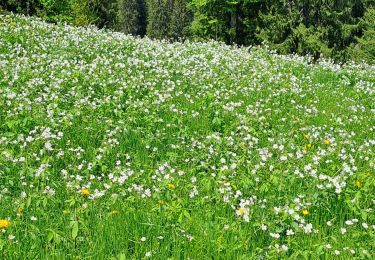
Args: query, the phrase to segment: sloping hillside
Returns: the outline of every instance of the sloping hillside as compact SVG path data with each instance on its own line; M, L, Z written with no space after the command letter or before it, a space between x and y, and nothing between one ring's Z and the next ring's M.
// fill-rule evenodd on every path
M364 64L353 64L340 67L327 61L313 64L306 58L295 56L279 56L263 48L235 48L215 42L174 44L137 38L102 30L48 24L36 19L17 16L0 16L0 230L0 253L2 259L47 259L64 257L68 259L226 259L289 258L299 259L352 258L373 258L375 235L375 67Z

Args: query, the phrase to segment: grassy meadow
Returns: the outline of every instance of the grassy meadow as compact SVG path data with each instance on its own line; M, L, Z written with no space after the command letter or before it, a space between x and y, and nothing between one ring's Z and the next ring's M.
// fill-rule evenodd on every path
M137 38L93 27L77 28L62 24L48 24L36 18L3 15L0 21L0 259L319 259L375 259L375 66L356 64L337 65L325 59L315 63L308 57L278 55L264 47L241 48L216 42L197 43L193 42L173 43Z

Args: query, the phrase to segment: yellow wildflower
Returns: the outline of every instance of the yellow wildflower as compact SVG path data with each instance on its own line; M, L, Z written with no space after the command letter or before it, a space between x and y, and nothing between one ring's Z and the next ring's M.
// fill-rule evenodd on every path
M239 207L237 211L239 215L244 215L245 211L245 209L241 207L240 209Z
M305 216L309 215L309 211L307 209L303 209L305 210L302 210L302 214Z
M331 142L327 139L326 139L322 142L326 145L329 145L330 143Z
M120 213L116 210L114 210L111 212L112 216L115 216L119 214Z
M90 195L90 193L88 189L84 188L81 190L82 195L86 197Z
M356 180L355 183L355 187L360 188L361 186L361 182L358 180Z
M308 143L310 144L308 144L304 146L304 150L307 150L311 148L312 144Z
M5 219L0 219L0 229L5 229L9 227L11 223L9 220Z
M310 135L304 134L304 137L307 141L310 137L308 136Z
M177 187L175 186L177 185L170 183L167 185L168 189L173 190Z
M66 215L70 212L67 210L63 210L63 214Z

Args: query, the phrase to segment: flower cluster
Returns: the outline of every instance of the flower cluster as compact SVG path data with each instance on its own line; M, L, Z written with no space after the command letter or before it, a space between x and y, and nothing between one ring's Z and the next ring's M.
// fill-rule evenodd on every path
M313 64L310 59L293 55L282 56L261 47L241 48L212 41L176 43L137 38L92 27L77 28L62 24L47 24L37 19L17 16L0 16L0 230L0 247L7 252L6 258L26 258L16 253L30 245L19 241L31 238L39 250L52 251L33 255L54 257L66 251L74 258L80 248L106 250L116 259L152 257L164 252L163 258L199 258L193 252L228 253L228 259L240 258L253 259L255 254L272 258L297 258L301 255L323 257L327 254L344 258L375 258L373 246L375 231L375 125L375 67L365 64L338 65L322 59Z

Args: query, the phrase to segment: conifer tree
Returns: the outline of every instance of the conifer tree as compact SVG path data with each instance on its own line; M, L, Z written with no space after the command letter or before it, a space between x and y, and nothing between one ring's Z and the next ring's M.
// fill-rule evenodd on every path
M360 23L360 26L363 27L363 36L357 39L358 43L351 46L350 50L351 57L358 61L365 61L371 63L375 63L375 9L370 7L366 12L363 18Z
M127 34L138 35L144 36L146 31L146 8L144 0L118 0L118 19L117 26L119 30Z
M189 28L188 28L190 24L192 19L192 15L187 6L187 1L185 0L174 0L173 3L171 16L170 21L170 29L169 34L172 39L177 40L186 38L188 36L189 32L188 33Z
M147 28L147 34L149 37L158 39L169 38L170 26L170 22L171 18L170 14L172 10L173 4L172 0L148 0L147 4L148 16L147 23L148 21Z
M104 1L100 0L69 0L70 4L71 12L74 18L73 24L80 25L94 24L100 28L106 27L107 28L113 28L116 22L116 18L117 6L116 4L117 0L108 0Z

